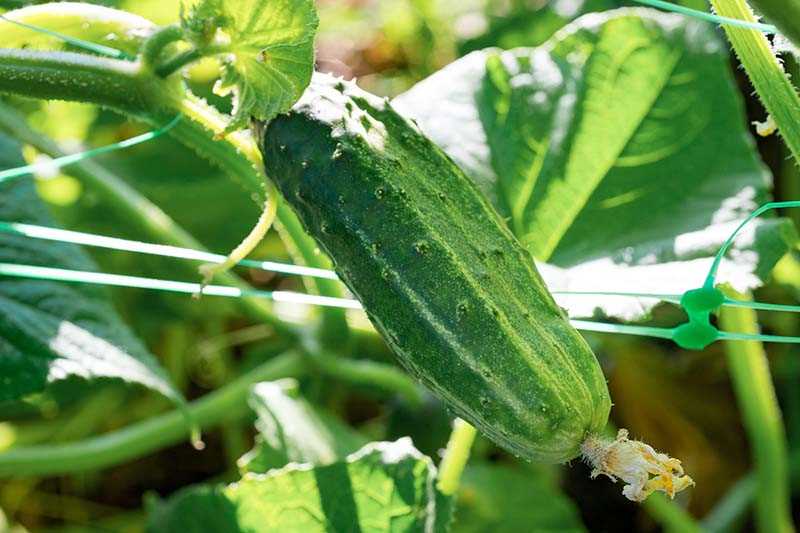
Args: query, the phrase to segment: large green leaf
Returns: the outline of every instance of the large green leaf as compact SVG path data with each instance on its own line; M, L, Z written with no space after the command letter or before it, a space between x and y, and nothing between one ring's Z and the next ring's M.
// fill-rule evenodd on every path
M522 531L530 533L547 532L576 532L585 531L577 509L573 503L542 476L523 472L507 467L480 463L468 466L464 473L459 492L455 521L452 529L453 533L514 533Z
M103 290L95 287L74 286L56 282L0 278L0 401L20 399L29 394L43 391L51 383L72 379L92 380L113 379L142 385L155 390L178 402L182 401L180 394L171 386L165 373L156 360L135 337L116 314ZM33 240L21 236L2 234L0 238L0 262L83 270L95 270L93 263L77 246ZM27 179L0 185L0 220L53 226L54 222L37 196L32 182ZM5 136L0 135L0 168L10 168L24 164L17 144Z
M291 462L324 465L340 460L365 445L368 441L331 415L317 410L297 395L297 381L288 379L275 382L262 382L253 387L249 404L257 414L256 427L258 431L256 446L238 461L241 469L249 472L263 473Z
M268 120L289 109L302 94L310 80L314 65L314 37L319 24L313 0L201 0L184 22L184 26L201 49L206 48L211 52L224 54L225 64L217 90L222 94L234 93L234 122L231 127L245 126L252 115L261 120Z
M182 490L165 503L152 503L148 531L163 533L188 533L214 531L220 533L246 531L251 533L270 532L381 532L440 531L443 523L437 511L436 470L430 459L419 453L407 438L393 442L371 443L342 461L325 466L292 463L281 469L272 470L266 474L248 474L237 483L215 488L201 487Z
M509 226L537 260L552 264L541 269L551 289L624 291L678 293L700 285L718 247L746 215L768 199L769 173L758 159L745 122L742 103L731 78L725 46L709 24L647 9L623 9L581 17L540 47L502 51L493 49L475 52L446 67L396 99L393 105L408 115L474 179L508 221ZM796 237L788 220L760 219L738 242L721 268L721 278L740 289L756 287ZM615 298L564 298L563 302L573 316L589 316L598 311L628 319L640 318L655 302Z

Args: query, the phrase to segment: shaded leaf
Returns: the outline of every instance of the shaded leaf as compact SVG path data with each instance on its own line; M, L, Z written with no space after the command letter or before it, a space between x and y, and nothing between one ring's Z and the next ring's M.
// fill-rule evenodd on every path
M196 487L183 490L164 503L151 502L148 530L161 533L226 532L306 532L347 531L378 532L439 531L442 523L437 510L437 492L434 487L436 470L430 459L419 453L407 438L393 442L382 442L369 444L343 461L324 466L291 463L284 468L261 474L247 474L239 482L223 487Z
M452 529L453 533L514 533L522 531L533 533L540 532L576 532L585 531L576 506L556 488L541 476L525 473L508 467L485 464L469 465L464 473L457 501L455 521Z
M289 109L302 94L310 80L314 65L314 37L319 24L313 0L243 0L234 2L219 0L202 0L182 22L201 50L206 49L224 58L223 73L215 91L221 94L234 93L234 120L229 129L246 126L251 116L261 120L268 120Z
M486 32L463 42L459 47L459 51L463 54L484 48L495 46L506 49L521 46L536 46L544 42L566 24L578 17L590 12L597 12L620 7L620 2L616 0L552 0L541 4L515 3L509 13L507 6L498 5L497 13L490 13L488 27Z
M70 379L93 380L108 378L142 385L159 392L177 402L182 402L181 396L171 385L165 371L115 313L104 290L96 287L70 285L58 282L4 278L0 277L0 401L15 400L30 394L43 391L49 384ZM95 270L94 264L81 249L73 245L40 241L14 235L0 234L0 262L82 270ZM0 185L0 220L54 226L54 222L37 196L32 181L24 179ZM7 137L0 135L0 168L11 168L24 164L19 152L19 146Z
M477 51L443 69L395 100L395 106L408 115L471 176L507 220L511 229L537 260L551 264L540 269L551 289L679 293L700 285L720 244L754 208L768 200L769 174L757 156L745 126L744 109L731 79L725 47L710 25L683 17L644 9L625 9L581 17L539 48ZM756 287L797 237L789 221L771 218L758 221L739 240L720 270L720 278L742 289ZM571 297L560 302L575 316L591 316L597 312L628 319L640 318L655 304L655 300Z
M250 472L263 473L273 468L281 467L291 462L325 465L340 460L365 445L367 441L353 430L329 414L319 411L297 395L297 382L289 379L275 382L262 382L253 387L249 404L257 414L256 427L258 431L256 446L238 461L242 470Z

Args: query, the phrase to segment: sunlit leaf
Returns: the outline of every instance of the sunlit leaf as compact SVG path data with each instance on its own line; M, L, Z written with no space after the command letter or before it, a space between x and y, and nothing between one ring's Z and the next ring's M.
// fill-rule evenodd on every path
M20 399L30 394L43 391L48 385L59 381L113 379L142 385L157 391L178 402L182 401L180 395L170 384L166 374L157 361L135 337L116 314L104 290L95 287L73 286L57 282L0 278L0 401ZM20 236L3 234L0 238L0 262L25 264L81 270L95 270L93 263L76 245L38 241ZM35 193L34 184L29 180L23 179L0 185L0 220L54 226L54 222ZM18 145L0 134L0 168L11 168L23 164Z
M148 531L163 533L225 532L307 532L352 531L375 532L442 531L442 519L436 501L441 498L435 488L435 468L430 460L415 449L408 438L393 442L370 443L343 461L324 466L293 463L265 474L247 474L238 482L227 486L189 488L178 493L165 503L152 503Z
M318 410L297 395L297 383L291 379L275 382L258 383L251 392L250 405L257 414L256 427L258 433L256 446L238 461L241 469L251 472L263 473L273 468L281 467L291 462L325 465L342 459L366 444L366 440L331 415Z
M769 172L759 160L748 132L742 102L732 81L725 45L710 25L683 17L640 8L583 16L540 47L503 51L491 49L472 53L425 80L395 100L395 106L418 121L422 129L448 153L487 194L520 240L543 265L541 271L551 289L680 293L701 284L717 249L745 216L768 199ZM765 218L753 224L722 264L719 277L741 289L757 287L797 237L787 220ZM570 297L561 301L573 316L590 316L598 312L627 319L640 318L657 300Z
M223 56L224 60L223 72L215 91L221 94L234 93L234 120L230 128L244 127L252 116L260 120L269 120L288 109L302 94L310 80L314 65L314 41L318 20L313 0L244 0L238 1L202 0L183 21L184 28L192 35L198 47Z

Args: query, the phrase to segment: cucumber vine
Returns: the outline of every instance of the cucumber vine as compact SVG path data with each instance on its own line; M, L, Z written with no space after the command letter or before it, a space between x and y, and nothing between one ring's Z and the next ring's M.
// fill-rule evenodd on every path
M373 361L339 360L331 355L334 346L349 354L379 337L353 332L343 309L362 309L408 371L441 396L457 417L438 473L425 455L415 468L426 467L425 494L451 502L459 493L478 429L508 451L537 462L562 462L582 457L597 475L625 482L624 496L641 502L657 491L671 498L694 485L680 462L619 431L615 440L603 435L612 405L605 376L593 350L576 329L667 338L688 349L703 349L716 340L743 341L726 347L733 382L755 452L756 522L762 530L792 531L786 441L765 355L757 341L800 342L800 337L759 334L754 309L800 311L799 307L731 299L715 286L715 272L741 226L768 208L795 207L797 202L769 203L745 220L722 246L703 288L680 295L579 291L571 295L653 297L681 305L690 317L688 325L671 328L572 320L554 300L522 240L503 222L479 182L397 107L342 80L315 73L314 42L319 22L313 0L200 0L182 12L178 23L159 26L120 10L70 2L25 7L0 16L0 94L95 104L156 129L128 144L168 134L244 186L263 210L251 233L224 259L218 255L201 267L202 284L0 262L0 276L135 287L237 297L251 317L269 324L282 340L266 356L272 358L185 408L202 429L244 417L252 386L261 380L322 375L348 383L390 391L418 410L424 402L420 387L397 368ZM796 161L800 161L800 98L764 33L782 32L797 45L800 32L795 20L758 21L744 0L710 0L716 16L657 0L638 1L722 25L769 115L758 134L779 131ZM0 475L56 475L105 468L183 441L187 433L185 421L176 410L101 436L70 443L15 447L0 455ZM212 256L165 214L109 172L84 160L89 154L70 156L27 126L23 117L0 103L0 128L54 157L131 217L151 238L200 257ZM294 261L309 267L302 275L312 296L284 290L255 290L227 271L251 252L274 223ZM659 107L665 89L655 92L630 121L631 138L620 136L618 152L606 154L601 173L568 222L555 210L549 222L565 223L541 259L550 260L610 169L660 164L674 154L652 156L642 139L631 140L652 121L664 120L663 132L670 133L670 118ZM552 95L538 86L547 54L573 45L544 46L508 81L509 93L498 94L495 109L507 134L485 131L502 144L533 123L557 130L559 124L528 120L511 105L545 109ZM575 99L591 92L598 100L579 112L588 115L604 101L582 77L603 73L602 59L578 66L593 50L597 19L573 35L588 40L553 67L552 78L576 79ZM278 295L327 306L313 335L247 295L279 299ZM555 163L548 143L525 143L542 165L524 161L526 197L513 212L522 219ZM311 465L334 470L367 457L389 469L417 453L402 446L374 446L368 450L334 457L337 465ZM220 67L213 92L231 106L226 113L192 92L186 78L200 61ZM700 528L680 505L657 496L645 504L669 529L694 531ZM658 49L655 16L620 9L620 19L641 17L637 47ZM767 14L800 13L800 3L751 0ZM608 195L602 209L614 209L650 192L629 190ZM580 128L574 135L589 147L574 158L592 172L593 140ZM665 72L664 86L691 83L695 73ZM243 470L242 481L256 485L276 474ZM507 74L507 61L495 56L485 66L499 77ZM513 83L535 87L527 99L511 99ZM72 232L73 244L91 245L103 236ZM31 165L0 173L0 183L36 169ZM18 226L0 221L2 235L23 236ZM604 88L637 70L623 65ZM156 245L125 240L128 252ZM712 321L717 312L726 331L718 331ZM621 39L596 48L630 45ZM535 63L530 80L519 73ZM342 281L361 302L348 299ZM604 132L605 122L597 119L594 132ZM609 100L625 94L614 85ZM336 260L337 272L319 247ZM236 492L228 485L215 495ZM485 82L477 96L487 98ZM575 171L575 184L586 177ZM215 277L226 285L209 285Z
M265 204L264 211L253 231L232 254L230 263L235 263L255 247L271 225L276 214L277 192L263 174L260 154L246 131L239 131L251 117L268 120L294 103L308 83L313 67L313 38L318 24L312 1L292 3L292 10L273 2L249 3L247 9L230 10L227 3L209 0L200 3L183 20L183 24L150 29L149 36L141 40L139 51L133 60L112 59L88 53L0 48L0 91L48 99L64 99L98 104L159 127L176 114L185 118L171 132L177 139L239 180ZM182 67L204 58L223 57L222 74L218 86L223 94L233 94L233 116L229 118L194 96L176 73ZM135 22L124 13L88 5L85 23L93 17L101 18L119 34L128 34L141 29L130 27ZM7 14L4 19L28 26L27 16L35 17L37 26L47 30L48 16L41 8L24 8ZM204 269L205 281L230 267L224 264ZM58 24L60 7L53 6L50 23ZM17 43L10 40L4 45L25 44L24 39ZM201 28L216 28L213 33Z

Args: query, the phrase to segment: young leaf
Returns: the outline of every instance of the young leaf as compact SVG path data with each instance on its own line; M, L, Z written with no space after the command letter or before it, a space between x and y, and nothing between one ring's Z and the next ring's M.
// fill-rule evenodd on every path
M324 466L292 463L283 468L260 475L248 474L238 482L224 487L199 487L182 490L165 503L151 503L148 531L164 533L188 533L214 531L222 533L247 531L253 533L281 531L315 532L336 531L374 531L395 532L420 531L443 531L444 525L435 484L436 470L431 460L416 450L409 439L401 439L395 442L370 443L343 461Z
M549 286L556 289L679 293L700 285L720 244L754 208L768 200L768 171L758 158L747 132L743 105L731 78L726 48L712 27L703 22L646 9L625 9L581 17L540 47L474 52L428 78L394 101L397 108L418 120L421 128L474 179L509 223L512 230L537 260L560 267L540 269ZM723 264L720 278L742 289L759 285L797 236L786 219L760 219ZM600 309L608 315L629 319L641 318L657 301L597 297L564 299L571 316L590 316Z
M325 465L340 460L363 446L368 441L331 415L317 410L297 395L297 381L288 379L275 382L262 382L253 387L249 403L257 415L256 426L258 432L256 446L238 461L242 471L263 473L291 462Z
M156 360L134 336L115 313L104 291L95 287L73 286L58 282L14 279L0 277L0 401L20 399L32 393L41 392L51 383L73 379L87 380L112 379L146 386L177 402L183 401ZM93 262L75 245L37 241L14 235L1 235L0 240L0 262L26 264L82 270L95 270ZM55 225L38 197L30 179L0 185L0 220L51 226ZM11 168L24 164L18 145L6 136L0 135L0 168Z
M202 0L183 21L184 29L201 52L222 54L224 62L223 72L215 90L221 94L234 94L233 121L228 130L246 126L251 116L261 120L268 120L289 109L302 94L310 80L314 65L314 41L318 20L313 0L244 0L238 1Z

